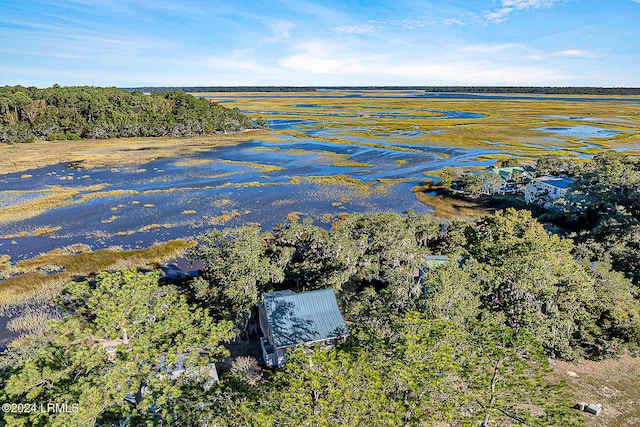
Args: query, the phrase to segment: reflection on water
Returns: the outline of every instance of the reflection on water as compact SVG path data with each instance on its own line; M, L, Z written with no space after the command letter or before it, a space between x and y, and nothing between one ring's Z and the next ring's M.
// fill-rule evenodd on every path
M409 190L416 182L447 166L488 166L494 164L490 157L501 153L501 142L489 143L482 149L430 143L428 138L453 132L436 128L445 119L466 119L462 126L486 117L478 112L420 108L398 102L392 104L376 103L377 99L417 99L421 98L538 99L526 97L450 94L428 94L416 90L381 96L366 92L318 95L318 99L359 98L362 108L333 101L328 106L319 102L295 103L266 111L251 111L268 118L271 136L233 146L222 146L187 158L158 160L142 165L78 170L62 164L0 176L0 207L10 207L45 195L56 195L60 189L77 189L78 193L63 204L34 217L0 224L0 254L9 254L14 261L74 243L85 243L96 249L117 245L125 249L149 246L155 242L198 234L209 228L256 222L268 229L294 211L320 222L343 212L429 210ZM587 125L536 128L555 135L522 142L527 148L552 149L556 137L603 138L617 136L618 131ZM234 98L300 99L298 94L261 96L234 94ZM405 119L427 121L434 126L419 126L410 121L401 128L392 124ZM576 101L578 98L540 97ZM313 177L335 177L335 180L320 180ZM101 186L100 190L84 190L91 186ZM581 116L567 116L573 120L582 120Z
M576 125L578 126L558 127L545 127L537 128L537 130L553 133L557 135L581 138L611 138L621 133L620 131L602 128L586 125Z

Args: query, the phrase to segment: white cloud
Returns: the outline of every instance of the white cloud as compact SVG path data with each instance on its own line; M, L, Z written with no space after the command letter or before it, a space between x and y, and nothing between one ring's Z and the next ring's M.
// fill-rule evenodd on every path
M547 7L552 7L561 0L501 0L499 6L495 9L483 12L486 20L492 23L501 23L507 20L509 15L510 14L515 11L530 9L537 9Z
M464 52L477 53L496 53L511 49L518 48L522 47L522 45L514 43L505 43L501 44L477 44L465 46L460 49Z
M298 48L299 52L281 59L278 63L283 67L300 72L305 72L319 74L346 74L367 73L366 67L363 63L363 57L358 58L354 55L342 55L329 46L319 43L310 42L302 44Z
M493 11L487 12L486 11L484 15L487 21L494 23L500 23L506 21L507 17L514 9L509 7L504 7L506 8L501 8Z
M422 17L422 18L411 19L389 20L382 21L372 20L368 21L373 24L377 24L379 26L400 28L408 30L415 30L426 27L432 25L437 22L432 19Z
M287 21L280 20L268 22L267 24L272 34L271 36L263 40L266 43L277 43L284 40L291 38L291 31L296 26L292 23Z
M374 33L378 29L373 25L367 24L365 25L351 25L338 27L334 27L333 30L338 33L341 33L361 35Z
M464 26L468 24L466 22L459 19L451 18L450 18L443 20L443 22L446 25L453 25Z
M584 50L576 49L570 49L566 50L563 50L555 52L551 55L559 57L582 58L591 58L594 56L589 52Z
M318 80L321 75L334 77L336 81L342 81L349 76L356 76L360 81L395 82L395 84L445 84L512 85L531 85L548 84L569 79L569 75L548 67L513 64L482 60L478 61L464 59L443 61L439 62L432 59L411 62L400 61L391 53L384 55L369 55L365 53L359 54L340 50L327 43L315 42L299 46L299 52L281 59L278 64L285 69L303 75L310 81ZM501 47L507 49L515 46L507 45ZM485 49L479 45L473 49Z
M537 61L543 60L545 59L544 55L536 54L531 54L533 55L528 55L524 57L527 59Z

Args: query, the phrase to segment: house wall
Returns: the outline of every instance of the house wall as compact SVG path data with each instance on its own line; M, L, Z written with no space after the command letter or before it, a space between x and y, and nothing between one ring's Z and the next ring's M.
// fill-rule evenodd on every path
M259 318L259 322L262 333L264 337L266 337L270 344L273 344L273 339L270 327L269 326L266 310L264 304L260 304L258 308Z
M523 191L524 197L526 203L530 203L534 201L538 196L544 195L550 199L554 200L566 195L567 189L562 188L554 186L544 182L534 180L526 185Z

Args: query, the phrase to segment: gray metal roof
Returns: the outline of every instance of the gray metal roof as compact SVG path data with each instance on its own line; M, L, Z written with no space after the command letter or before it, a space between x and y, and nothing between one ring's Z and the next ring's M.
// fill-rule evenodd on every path
M542 176L535 179L539 181L547 184L552 185L558 188L567 189L570 187L574 180L574 178L570 177L546 176Z
M270 327L274 346L278 348L288 347L300 344L321 341L331 338L339 337L348 335L348 330L339 310L333 289L325 289L308 292L284 294L265 294L263 303L266 310L268 322Z

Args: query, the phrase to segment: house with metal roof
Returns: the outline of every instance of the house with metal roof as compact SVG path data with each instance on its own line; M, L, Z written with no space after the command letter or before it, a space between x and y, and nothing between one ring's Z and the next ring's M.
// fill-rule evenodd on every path
M338 338L348 336L348 330L339 309L333 289L322 289L313 291L298 293L289 290L267 293L263 294L263 300L257 304L259 317L259 322L262 332L261 347L265 364L269 367L275 366L280 367L286 362L288 350L301 345L309 345L321 343L332 344Z
M562 197L565 197L567 192L575 179L570 177L548 176L541 176L533 179L523 188L524 199L526 203L535 203L546 204Z
M505 194L510 192L512 193L517 191L520 183L525 182L533 178L534 169L529 166L515 166L513 167L494 167L486 170L496 178L490 188L485 188L488 192L496 194Z

